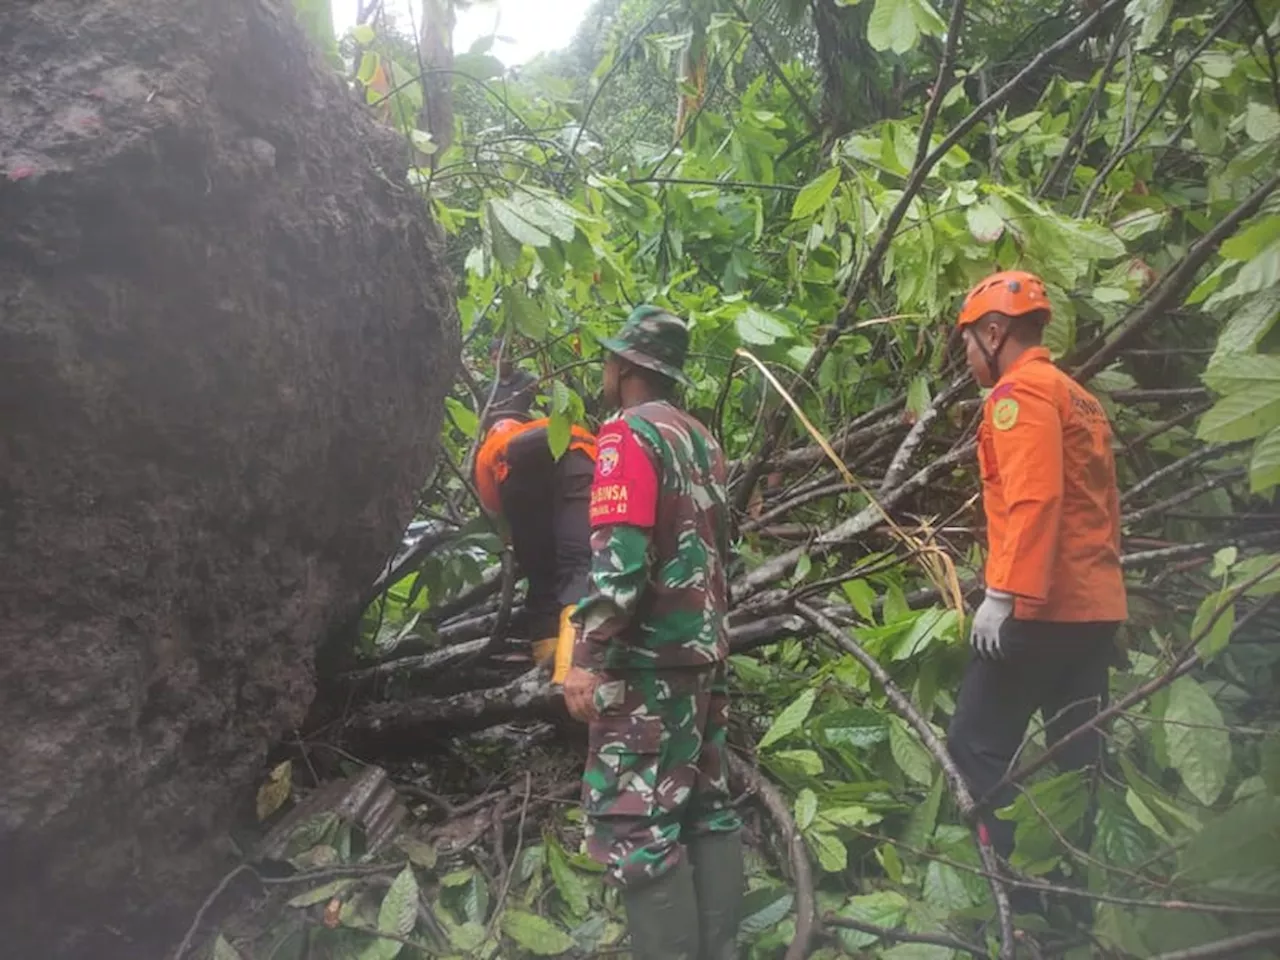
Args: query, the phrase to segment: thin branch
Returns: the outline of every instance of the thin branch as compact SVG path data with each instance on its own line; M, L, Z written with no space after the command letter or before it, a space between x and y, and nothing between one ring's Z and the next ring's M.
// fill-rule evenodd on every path
M1121 497L1121 504L1125 505L1162 482L1208 460L1222 456L1240 444L1208 445L1181 458L1151 474L1123 493Z
M1173 508L1214 490L1228 485L1245 476L1248 468L1240 466L1216 475L1201 483L1183 490L1177 494L1162 501L1124 515L1123 522L1127 525L1136 525L1150 517L1159 515Z
M208 911L234 880L243 872L249 871L250 867L246 864L240 864L225 875L219 883L201 905L186 933L173 955L173 960L183 960L191 946L193 940Z
M1277 72L1277 53L1267 25L1260 13L1254 0L1245 0L1247 6L1252 17L1259 29L1260 35L1268 61L1266 67L1270 78L1274 103L1280 109L1280 76Z
M646 176L627 180L628 185L645 184L649 183L679 185L706 186L725 189L756 190L799 193L803 187L786 184L745 181L702 179L674 177Z
M947 30L946 42L935 81L932 95L929 99L921 126L914 165L919 169L926 161L936 119L946 95L952 86L954 75L954 66L960 37L963 31L963 20L967 5L965 0L955 0Z
M796 893L796 913L795 934L786 951L785 960L805 960L814 931L816 912L812 867L802 838L783 795L759 770L732 751L727 751L730 771L742 782L747 792L754 793L773 820L785 845Z
M1089 102L1077 125L1059 157L1034 194L1037 199L1047 192L1056 181L1075 152L1082 145L1103 98L1105 91L1120 55L1127 30L1120 26L1116 31L1097 85Z
M811 130L820 130L823 126L807 102L786 76L784 71L759 33L755 23L737 0L730 0L730 4L735 13L746 25L752 39L762 54L770 70L787 91L798 109L803 113L809 124Z
M1195 243L1178 265L1159 282L1145 305L1131 315L1112 338L1074 372L1075 378L1083 384L1107 366L1130 341L1166 314L1180 298L1184 288L1192 282L1200 269L1242 222L1255 214L1267 199L1280 185L1280 174L1276 174L1253 192L1250 196Z
M972 381L970 375L966 374L955 380L932 400L928 408L920 415L895 454L879 489L881 495L900 483L905 476L913 456L923 442L930 426L962 391L966 389Z
M939 764L952 795L962 815L973 824L976 820L977 806L967 784L949 753L928 722L880 664L843 630L817 610L802 603L796 603L796 610L863 666L879 684L896 712L912 727L924 746ZM975 829L976 846L983 863L990 875L989 881L1000 924L1001 936L1000 957L1004 960L1013 960L1015 946L1013 936L1012 912L1007 891L1000 876L999 863L983 824L978 823Z
M1239 12L1246 6L1245 0L1238 1L1227 13L1205 36L1174 71L1165 85L1163 92L1144 122L1129 134L1102 167L1086 191L1077 214L1079 218L1085 217L1097 193L1117 167L1128 155L1139 140L1159 116L1173 94L1181 77L1207 47L1215 41Z
M890 943L915 943L939 946L963 952L975 957L986 958L988 953L985 947L947 936L922 933L912 933L907 931L887 928L849 918L828 912L824 917L824 923L830 926L855 930L875 936Z
M1152 960L1212 960L1216 958L1233 956L1251 949L1280 943L1280 927L1274 927L1243 935L1213 942L1193 948L1165 953L1156 956Z

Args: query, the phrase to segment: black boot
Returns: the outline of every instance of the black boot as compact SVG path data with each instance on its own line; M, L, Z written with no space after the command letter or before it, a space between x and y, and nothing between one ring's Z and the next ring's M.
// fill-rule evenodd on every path
M697 960L699 940L698 917L693 868L686 860L657 879L624 889L623 896L631 942L632 960Z
M709 834L692 839L687 848L694 871L694 881L697 897L700 938L699 960L736 960L738 955L736 942L740 921L745 882L745 872L741 831L735 831Z

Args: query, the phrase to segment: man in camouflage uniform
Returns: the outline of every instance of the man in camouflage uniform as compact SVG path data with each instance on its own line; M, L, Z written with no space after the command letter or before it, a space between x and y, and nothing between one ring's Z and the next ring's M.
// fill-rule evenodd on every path
M727 595L728 513L723 452L704 426L670 402L677 385L690 383L683 371L689 332L680 320L653 306L641 306L634 311L618 337L601 342L608 352L603 385L606 404L623 412L600 429L591 501L592 559L590 592L577 608L573 667L563 685L570 713L589 723L589 751L583 789L590 856L607 866L610 880L622 888L634 956L638 960L729 960L733 958L744 882L740 822L731 805L727 781Z

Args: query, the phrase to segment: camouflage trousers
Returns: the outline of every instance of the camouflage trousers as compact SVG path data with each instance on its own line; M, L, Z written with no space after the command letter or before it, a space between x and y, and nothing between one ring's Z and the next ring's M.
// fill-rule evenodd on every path
M730 801L726 752L729 693L724 663L708 668L605 672L594 697L600 716L589 725L589 751L583 779L583 805L587 820L588 855L607 867L609 880L617 886L660 876L681 862L685 854L682 841L702 834L737 830L742 824Z

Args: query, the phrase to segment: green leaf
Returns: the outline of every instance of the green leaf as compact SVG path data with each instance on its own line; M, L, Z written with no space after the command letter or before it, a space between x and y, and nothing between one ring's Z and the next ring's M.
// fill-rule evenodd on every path
M831 808L822 810L819 815L821 819L830 824L839 827L856 828L874 825L878 823L883 819L881 815L861 806L851 805Z
M1265 435L1280 425L1280 383L1267 387L1256 388L1224 397L1202 417L1196 433L1200 439L1213 442L1228 442L1251 439Z
M778 761L795 765L808 776L819 776L823 771L824 767L821 757L813 750L801 749L803 750L789 750L776 752L774 756Z
M913 807L907 822L903 835L904 842L915 849L923 849L933 837L944 793L944 778L940 772L935 778L929 794L924 802Z
M348 877L335 880L297 895L288 901L289 906L297 908L309 907L321 903L325 903L338 896L355 883L355 878Z
M546 336L548 328L547 318L535 302L524 290L517 286L507 287L503 294L504 313L509 324L521 334L531 339L541 339Z
M350 35L355 42L362 46L367 46L373 43L376 38L375 28L370 24L364 22L353 27L350 32Z
M556 460L560 459L568 449L572 438L572 423L569 417L561 412L554 412L548 421L547 430L548 441L552 455Z
M502 916L502 928L505 934L523 948L538 956L557 956L575 948L575 941L566 933L542 917L522 911L507 909Z
M909 51L915 47L921 34L939 36L945 32L946 24L927 0L877 0L868 22L868 40L872 47L879 51L889 50L900 55Z
M923 890L923 896L925 901L950 913L973 905L963 879L954 867L931 860L927 868Z
M469 437L474 437L478 428L478 418L474 411L467 407L454 397L445 397L445 404L454 422L462 433Z
M1218 393L1229 394L1250 390L1260 389L1265 392L1280 387L1280 356L1254 355L1238 355L1230 357L1225 363L1207 368L1202 378L1206 385Z
M813 822L818 810L818 801L815 793L810 788L804 788L799 794L795 802L795 817L797 826L802 832L808 829Z
M740 927L740 934L747 936L757 936L774 927L788 915L794 902L794 895L786 890L775 887L763 887L747 893L743 900L741 913L743 918Z
M586 916L590 907L590 896L586 881L575 872L569 864L559 844L554 837L548 835L545 840L546 850L546 862L556 888L572 913L578 917Z
M901 55L911 50L918 41L919 33L912 7L912 0L876 0L875 5L868 21L868 41L875 50L882 52L888 50Z
M1004 221L997 210L990 204L986 202L969 207L966 211L966 221L970 232L974 239L981 243L988 244L994 243L1000 239L1005 229Z
M792 339L792 330L773 316L749 306L735 319L735 328L740 339L745 343L754 345L765 346Z
M1259 494L1266 494L1280 483L1280 427L1277 427L1260 439L1255 445L1249 470L1251 492Z
M854 897L837 911L835 915L878 927L891 930L898 928L906 917L909 902L901 894L891 891L882 891L866 895ZM837 928L837 935L846 949L854 953L879 941L878 935L867 932Z
M1212 892L1230 902L1276 901L1280 896L1280 797L1261 793L1244 801L1204 825L1179 854L1179 877Z
M875 594L874 590L864 579L845 581L842 585L842 589L857 613L867 622L873 622Z
M1139 28L1137 43L1138 49L1143 49L1151 45L1163 31L1173 6L1173 0L1131 0L1126 10L1126 17Z
M1231 744L1220 710L1202 686L1191 677L1183 676L1169 687L1168 703L1164 711L1166 747L1170 762L1179 773L1189 792L1204 805L1212 805L1224 789L1231 762Z
M536 247L548 247L551 242L551 234L529 219L528 214L507 199L495 197L488 200L491 216L514 241Z
M1217 346L1207 367L1212 370L1235 355L1252 353L1280 318L1280 287L1244 300L1231 316L1219 336Z
M1280 216L1272 215L1256 220L1233 236L1224 241L1220 249L1223 256L1228 259L1243 261L1250 260L1261 253L1280 237Z
M492 55L478 52L467 52L455 56L453 62L452 69L458 73L476 80L488 80L502 76L505 72L505 67L501 61Z
M1256 143L1265 143L1280 137L1280 115L1274 106L1254 101L1249 103L1246 110L1245 130L1248 137Z
M469 921L458 926L450 926L447 931L450 943L455 949L467 953L472 953L480 949L485 942L487 933L485 927L474 921Z
M807 832L805 836L813 850L823 870L829 873L838 873L846 869L848 862L848 856L846 847L839 837L832 833L815 829Z
M1201 637L1196 648L1201 658L1207 662L1211 660L1226 647L1229 642L1235 623L1234 606L1230 604L1230 594L1227 590L1211 594L1203 599L1193 622L1192 637ZM1219 610L1225 603L1227 608L1219 615Z
M840 168L832 167L809 183L797 194L791 213L791 219L804 219L817 213L830 199L840 181Z
M796 732L801 728L813 708L816 697L816 691L810 687L804 691L778 715L760 742L759 749L765 749Z
M889 734L890 750L895 761L904 774L912 780L923 785L931 785L934 779L933 760L930 754L919 742L914 733L901 718L895 715L890 719Z
M917 417L922 416L928 409L932 401L928 379L922 375L912 379L908 387L906 405L908 410Z
M824 714L820 719L823 740L830 746L847 746L859 750L869 749L885 741L889 734L886 715L876 711L860 708Z
M237 950L220 934L216 939L213 946L211 960L242 960L241 956Z

